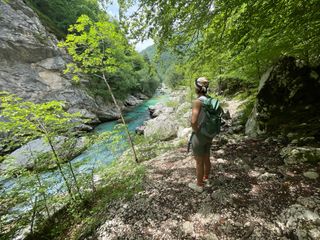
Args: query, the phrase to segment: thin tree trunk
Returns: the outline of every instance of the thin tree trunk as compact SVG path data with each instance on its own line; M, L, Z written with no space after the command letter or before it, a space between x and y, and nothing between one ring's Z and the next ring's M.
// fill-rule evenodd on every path
M72 163L71 165L70 161L68 161L68 165L69 167L73 178L77 189L77 191L80 197L80 199L83 199L81 194L77 180L73 170Z
M119 111L122 122L125 126L125 128L128 138L130 144L135 158L135 160L138 164L138 160L137 156L132 139L127 125L124 118L123 117L121 110L114 96L111 88L108 82L104 73L103 74L103 78L107 86L112 98L114 103Z
M41 194L43 198L45 203L45 207L48 217L49 219L50 217L50 213L48 208L47 203L46 193L42 192L41 193ZM36 177L40 188L42 188L42 184L39 176L37 172Z
M59 158L56 152L52 142L49 136L48 132L46 128L41 122L38 118L37 120L38 124L39 122L40 128L43 132L44 133L46 138L47 138L49 144L52 152L53 152L55 163L56 163L64 181L67 188L67 190L71 198L73 198L73 196L71 188L62 170L62 168L59 161Z
M33 233L33 231L35 218L37 207L37 197L35 197L35 201L34 203L32 215L31 222L30 231L32 235Z
M68 192L72 199L73 197L73 196L71 188L62 170L61 164L60 164L58 155L57 154L54 147L52 141L51 143L51 139L47 136L46 137L48 141L52 151L54 155L54 158L59 170L66 185Z
M40 192L40 193L42 196L45 203L45 207L48 217L49 219L50 217L50 213L48 208L47 203L46 193L45 193L41 191ZM34 163L36 167L37 163L38 157L33 155L33 153L30 147L29 146L29 151L32 157L33 159L34 157ZM42 183L41 181L38 173L36 173L36 177L38 184L41 190L42 187Z

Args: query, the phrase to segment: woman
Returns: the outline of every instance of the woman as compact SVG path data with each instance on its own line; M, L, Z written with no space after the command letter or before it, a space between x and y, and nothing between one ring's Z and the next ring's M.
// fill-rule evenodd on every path
M191 124L193 131L192 137L191 141L192 149L196 162L196 172L197 178L196 182L189 183L189 187L194 190L198 192L202 192L203 190L204 182L207 182L208 180L211 167L210 158L210 150L212 139L204 135L200 132L201 124L204 120L205 117L205 113L202 107L202 101L206 99L208 90L209 82L205 77L201 77L195 80L195 87L197 95L197 99L193 103Z

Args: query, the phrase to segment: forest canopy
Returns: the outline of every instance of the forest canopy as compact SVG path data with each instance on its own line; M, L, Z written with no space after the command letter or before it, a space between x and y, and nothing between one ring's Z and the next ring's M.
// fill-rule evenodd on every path
M190 71L185 71L187 78L199 75L205 75L213 79L238 78L257 83L263 72L282 56L292 56L311 64L318 64L320 60L320 48L319 44L320 28L320 2L316 0L274 0L270 1L262 0L231 0L227 1L223 0L183 1L170 1L142 0L138 4L141 11L137 11L124 22L134 37L148 38L153 37L159 44L160 48L164 49L170 47L180 54L187 56L181 65Z

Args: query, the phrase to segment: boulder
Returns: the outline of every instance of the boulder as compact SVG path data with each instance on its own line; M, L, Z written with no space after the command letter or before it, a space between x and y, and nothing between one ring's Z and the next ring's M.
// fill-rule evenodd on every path
M139 135L143 135L144 134L145 126L140 126L135 129L135 133Z
M180 127L177 134L177 137L181 139L188 139L192 132L192 128L191 127L189 128L184 128Z
M158 140L168 140L177 137L178 125L174 116L165 114L161 114L161 115L155 118L150 120L145 123L144 136L148 138L152 138Z
M174 108L165 106L164 104L160 103L159 103L154 106L150 106L148 109L150 113L150 117L153 118L157 117L161 114L170 114L174 112Z
M50 145L42 138L38 138L29 142L16 150L7 156L5 160L0 164L0 172L9 168L13 170L16 169L22 168L30 170L36 169L40 169L46 167L54 167L55 165L54 161L52 157L52 153ZM64 160L70 160L75 157L83 151L84 151L87 145L87 137L81 137L68 142L68 138L63 136L59 136L54 139L54 146L60 158ZM37 164L34 163L38 157Z
M141 93L135 93L134 96L139 99L141 100L145 100L149 99L149 97Z
M318 136L320 131L318 119L320 118L320 102L318 97L320 90L320 68L308 66L308 65L291 57L284 57L275 65L268 70L262 77L259 84L257 98L252 112L246 124L246 134L250 136L255 136L267 133L277 134L282 133L286 135L291 132L300 136Z
M289 165L292 164L297 164L305 162L320 162L320 148L312 147L298 147L288 146L290 147L286 147L281 150L280 154L284 160L285 164Z
M124 102L126 106L135 106L141 103L143 101L139 99L132 95L129 95L125 101Z

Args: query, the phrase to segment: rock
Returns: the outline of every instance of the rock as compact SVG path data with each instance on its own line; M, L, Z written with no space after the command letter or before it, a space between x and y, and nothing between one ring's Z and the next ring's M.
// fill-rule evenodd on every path
M179 128L177 135L178 138L185 139L189 139L187 138L191 135L192 131L192 128L191 127L189 128Z
M68 112L72 114L75 113L79 113L83 119L89 120L88 121L88 123L91 124L95 125L96 124L100 123L100 121L95 114L94 114L86 109L73 108L69 108L68 111Z
M89 125L85 124L81 124L77 126L73 129L76 131L80 131L89 132L93 130L93 129L94 128Z
M258 180L263 181L269 180L273 180L277 178L277 175L272 173L264 172L266 173L264 173L259 176L258 175Z
M164 104L160 103L159 103L154 106L150 106L148 109L150 113L150 117L153 118L157 117L161 114L166 114L164 113L170 114L174 112L174 109L171 107L166 107Z
M188 112L191 112L191 108L192 108L191 104L189 102L185 102L183 103L177 107L176 111L174 112L178 115L183 115Z
M37 15L25 4L23 0L14 0L10 1L0 1L0 10L1 14L0 29L0 89L17 95L22 98L30 101L40 103L55 100L66 101L66 109L84 109L91 115L95 115L92 119L99 119L103 121L117 119L119 114L113 104L108 104L104 101L100 102L88 95L83 84L79 86L72 84L71 77L63 74L66 64L70 58L63 50L57 47L58 41L55 36L49 33L40 21ZM96 124L97 120L92 122ZM80 81L84 82L85 78Z
M317 221L320 221L320 217L319 214L299 204L295 204L290 206L282 212L278 218L279 220L278 225L283 229L281 230L292 238L302 240L307 239L307 236L313 234L318 234L312 229L319 229L316 225Z
M314 228L310 230L308 234L311 238L313 240L319 240L320 238L320 229L318 228Z
M306 65L291 57L284 57L264 74L260 80L256 102L251 114L246 124L246 134L253 137L261 134L282 132L283 133L296 136L317 136L319 129L319 125L316 119L320 119L320 102L318 96L320 89L320 83L317 78L311 76L320 76L320 68Z
M310 209L314 209L318 207L319 205L320 207L320 197L318 197L314 195L315 196L305 197L301 197L303 196L298 197L297 201L299 204L304 206L305 207Z
M296 147L288 146L290 147L286 147L281 150L280 155L284 158L284 162L287 164L296 164L306 162L319 162L320 160L320 148L310 147Z
M315 180L316 179L319 177L319 174L313 171L306 171L308 172L304 172L303 175L305 177L309 179Z
M40 169L46 167L54 167L55 165L52 155L52 151L50 146L43 138L39 138L29 142L16 150L7 156L5 160L0 164L0 170L2 171L8 168L13 169L11 170L22 168L32 170L36 168ZM70 142L67 137L59 136L54 139L54 147L60 158L64 160L70 160L76 156L83 151L86 147L87 143L87 137L82 137L74 139ZM34 162L37 161L37 163Z
M257 122L257 118L258 114L257 111L256 106L255 106L252 111L245 125L245 134L251 137L258 137L256 136L264 134L264 131L260 129L260 128Z
M141 100L145 100L149 99L149 97L141 93L135 93L134 96L139 99Z
M141 103L143 101L139 99L138 99L134 96L133 95L129 95L125 101L125 105L130 106L135 106Z
M145 126L140 126L135 129L135 133L139 135L143 135L144 134Z
M47 70L60 70L65 68L66 63L64 59L60 56L55 57L49 58L48 58L41 61L37 63L37 67L38 66Z
M182 227L185 233L192 235L194 231L193 223L188 221L187 221L183 223Z
M161 115L157 117L146 122L145 125L144 136L148 138L153 138L159 140L168 140L173 138L177 136L178 126L177 122L176 121L172 115L162 114Z
M238 125L236 126L232 126L229 130L229 132L233 133L237 133L235 134L243 132L244 128L244 126L242 125Z
M175 118L177 121L179 125L180 126L184 128L189 128L191 125L191 120L192 112L190 111L186 112L183 115L175 114Z
M229 110L228 110L224 112L222 116L222 117L224 120L228 120L231 119L231 115Z

